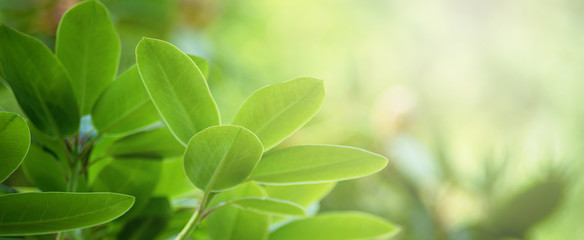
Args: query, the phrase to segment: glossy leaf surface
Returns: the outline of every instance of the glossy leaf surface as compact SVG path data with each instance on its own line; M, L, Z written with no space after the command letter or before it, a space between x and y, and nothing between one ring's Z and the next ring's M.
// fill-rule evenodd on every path
M214 240L226 240L249 239L263 239L267 236L270 217L267 215L247 210L232 206L228 206L218 209L212 213L207 218L208 235ZM220 203L243 197L267 197L260 186L252 182L248 182L237 187L221 193L216 196L210 203L211 207Z
M0 217L0 235L23 235L49 233L79 228L92 226L108 222L120 216L133 206L134 200L133 196L111 193L74 193L46 192L44 193L23 193L4 195L0 196L0 207L2 214Z
M75 96L70 81L69 76L63 66L52 52L40 41L1 24L0 29L0 63L2 67L3 74L2 78L9 84L22 109L26 114L29 120L41 131L53 137L70 135L77 130L80 122L80 117Z
M29 129L24 119L14 113L0 112L0 183L10 176L18 167L22 162L28 152L30 144L30 136Z
M100 3L94 0L90 0L78 4L64 13L58 28L56 44L56 54L70 75L79 106L82 115L90 113L93 105L99 96L113 80L117 72L121 48L119 38L110 19L106 8Z
M118 77L103 93L96 102L92 112L92 120L96 129L104 133L117 135L135 131L152 124L158 121L158 113L151 100L142 82L137 67L133 66Z
M206 129L196 134L191 140L184 155L184 168L187 176L192 183L198 188L204 190L210 189L216 191L222 190L236 186L246 180L253 170L262 155L263 149L259 140L251 131L239 126L214 126Z
M309 218L301 219L287 224L276 230L270 234L269 240L294 240L298 239L309 240L326 240L359 239L368 239L393 236L399 232L398 228L378 217L364 213L352 212L341 212L337 213L328 213Z
M201 57L195 55L189 54L188 55L193 61L197 66L205 78L206 79L208 78L210 70L209 64L207 60Z
M296 146L273 151L265 154L253 173L251 178L259 182L267 184L278 184L311 183L326 182L350 179L366 176L379 171L387 165L388 160L383 156L357 148L341 146L327 145L306 145L302 146Z
M236 114L233 124L243 126L255 133L262 142L266 150L272 148L293 133L311 119L319 110L324 100L325 94L323 81L312 78L301 78L265 87L255 92L245 101Z
M154 104L157 108L165 123L179 140L185 145L193 135L207 127L220 124L220 118L217 106L212 97L204 77L193 61L185 54L171 44L160 40L145 38L139 42L136 51L137 64L144 84Z
M166 127L161 127L155 129L139 132L122 138L112 143L106 152L112 156L121 157L133 157L158 159L182 155L186 148L178 141Z

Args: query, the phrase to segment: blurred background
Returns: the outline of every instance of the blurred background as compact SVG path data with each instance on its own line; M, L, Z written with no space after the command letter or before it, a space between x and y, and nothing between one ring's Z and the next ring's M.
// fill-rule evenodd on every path
M379 174L360 180L341 182L321 204L321 211L360 210L377 214L401 226L403 231L396 239L584 239L584 228L581 223L584 215L584 166L580 157L584 152L584 110L581 93L584 88L584 2L575 0L544 1L428 0L395 1L389 0L263 0L247 1L225 0L101 0L109 8L123 44L120 72L134 64L134 48L142 36L166 39L185 51L208 59L211 65L209 85L222 110L224 122L229 123L243 100L257 88L303 76L312 76L326 80L327 97L323 109L310 123L283 144L338 144L358 146L390 157L390 166ZM56 29L62 13L78 1L74 0L0 0L0 22L37 37L53 48ZM8 90L0 86L1 105Z

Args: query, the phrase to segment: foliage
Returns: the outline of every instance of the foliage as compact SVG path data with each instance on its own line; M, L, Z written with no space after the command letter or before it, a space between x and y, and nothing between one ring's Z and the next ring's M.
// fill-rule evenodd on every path
M143 38L136 47L136 65L117 76L121 48L119 39L105 7L97 1L89 0L78 4L65 13L59 25L55 55L40 41L4 25L0 26L0 55L1 77L10 88L27 121L14 113L0 112L0 177L3 182L24 160L23 171L36 188L31 190L2 185L6 193L0 196L0 236L53 234L60 239L148 239L171 237L186 239L202 235L214 239L346 239L393 236L399 229L379 217L355 212L316 215L314 208L338 181L362 177L378 172L387 165L388 160L380 155L353 147L325 145L306 145L275 149L282 142L310 120L322 106L325 94L323 81L312 78L301 78L265 87L252 94L242 105L231 125L221 123L219 110L207 83L209 67L205 59L186 54L170 43L152 38ZM185 182L197 188L184 191Z

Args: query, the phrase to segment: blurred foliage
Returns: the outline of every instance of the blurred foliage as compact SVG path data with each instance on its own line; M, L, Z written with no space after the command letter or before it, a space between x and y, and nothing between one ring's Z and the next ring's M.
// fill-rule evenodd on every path
M346 144L385 153L392 158L392 166L379 174L362 180L339 183L322 204L322 210L357 209L377 213L403 226L399 239L584 239L584 229L579 225L584 212L581 200L584 196L584 167L579 158L582 154L584 109L580 106L583 73L580 63L584 60L583 2L574 0L544 1L466 1L444 0L439 1L323 0L242 1L230 0L103 0L110 10L122 39L121 72L134 62L134 47L143 35L173 41L184 51L204 57L210 61L210 87L221 109L225 122L230 122L243 99L257 87L303 75L325 79L328 99L320 114L284 144L309 143ZM57 24L61 15L76 0L0 0L0 22L40 38L52 48ZM0 88L0 109L19 111L6 87ZM166 213L149 213L139 220L153 224ZM26 178L17 176L10 180L26 182ZM127 228L121 234L141 230Z

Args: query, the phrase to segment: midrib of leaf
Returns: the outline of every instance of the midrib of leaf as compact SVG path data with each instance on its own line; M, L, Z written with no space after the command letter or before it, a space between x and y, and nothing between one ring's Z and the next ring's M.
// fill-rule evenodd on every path
M151 100L149 99L145 100L144 100L140 103L134 106L129 110L120 116L120 118L118 118L106 127L104 128L103 132L106 132L118 124L119 124L129 116L133 113L135 112L146 104Z
M82 66L80 80L81 80L80 101L79 105L81 114L83 115L85 111L85 104L84 106L86 95L87 85L88 75L87 77L88 59L87 53L90 44L86 44L84 45L83 58L83 64ZM91 42L92 41L90 40L94 38L90 38L89 42Z
M102 209L88 211L81 213L83 214L71 215L67 214L66 216L58 218L54 218L50 220L46 220L38 221L40 220L34 221L20 222L4 223L0 223L0 226L6 226L23 225L27 225L41 223L49 223L56 222L64 220L71 219L93 214L101 211L113 208L122 203L122 201L120 201L116 203L116 204L101 208ZM110 198L109 197L106 201L106 202L110 200Z
M239 136L239 135L241 132L242 128L239 128L239 130L233 139L223 156L218 166L215 170L205 190L210 192L216 180L218 175L220 174L225 161L226 157L231 150L231 147L232 149L234 143Z
M314 92L317 87L320 84L317 84L312 87L308 93L301 97L301 98L294 101L283 109L279 111L271 118L262 125L262 126L255 131L259 135L262 130L269 125L283 114L293 107L297 105L299 103L303 101L310 96L312 92ZM278 143L274 144L277 145L277 144Z
M189 128L194 131L192 132L197 132L197 130L194 125L193 121L189 116L187 111L185 107L180 99L178 99L176 92L165 70L160 63L160 61L156 58L154 58L157 64L156 65L158 68L162 70L161 72L163 73L164 79L168 84L170 86L170 90L172 93L173 98L178 102L179 108L180 109L183 116L184 117L189 121ZM165 116L162 114L160 114L161 117L167 125L168 126L170 126L167 121ZM180 77L176 79L180 79L184 73L184 71L178 76ZM158 111L161 113L160 109L158 108L157 104L154 104ZM151 98L152 96L148 90L148 94L149 94ZM182 144L182 141L178 141L181 142Z

